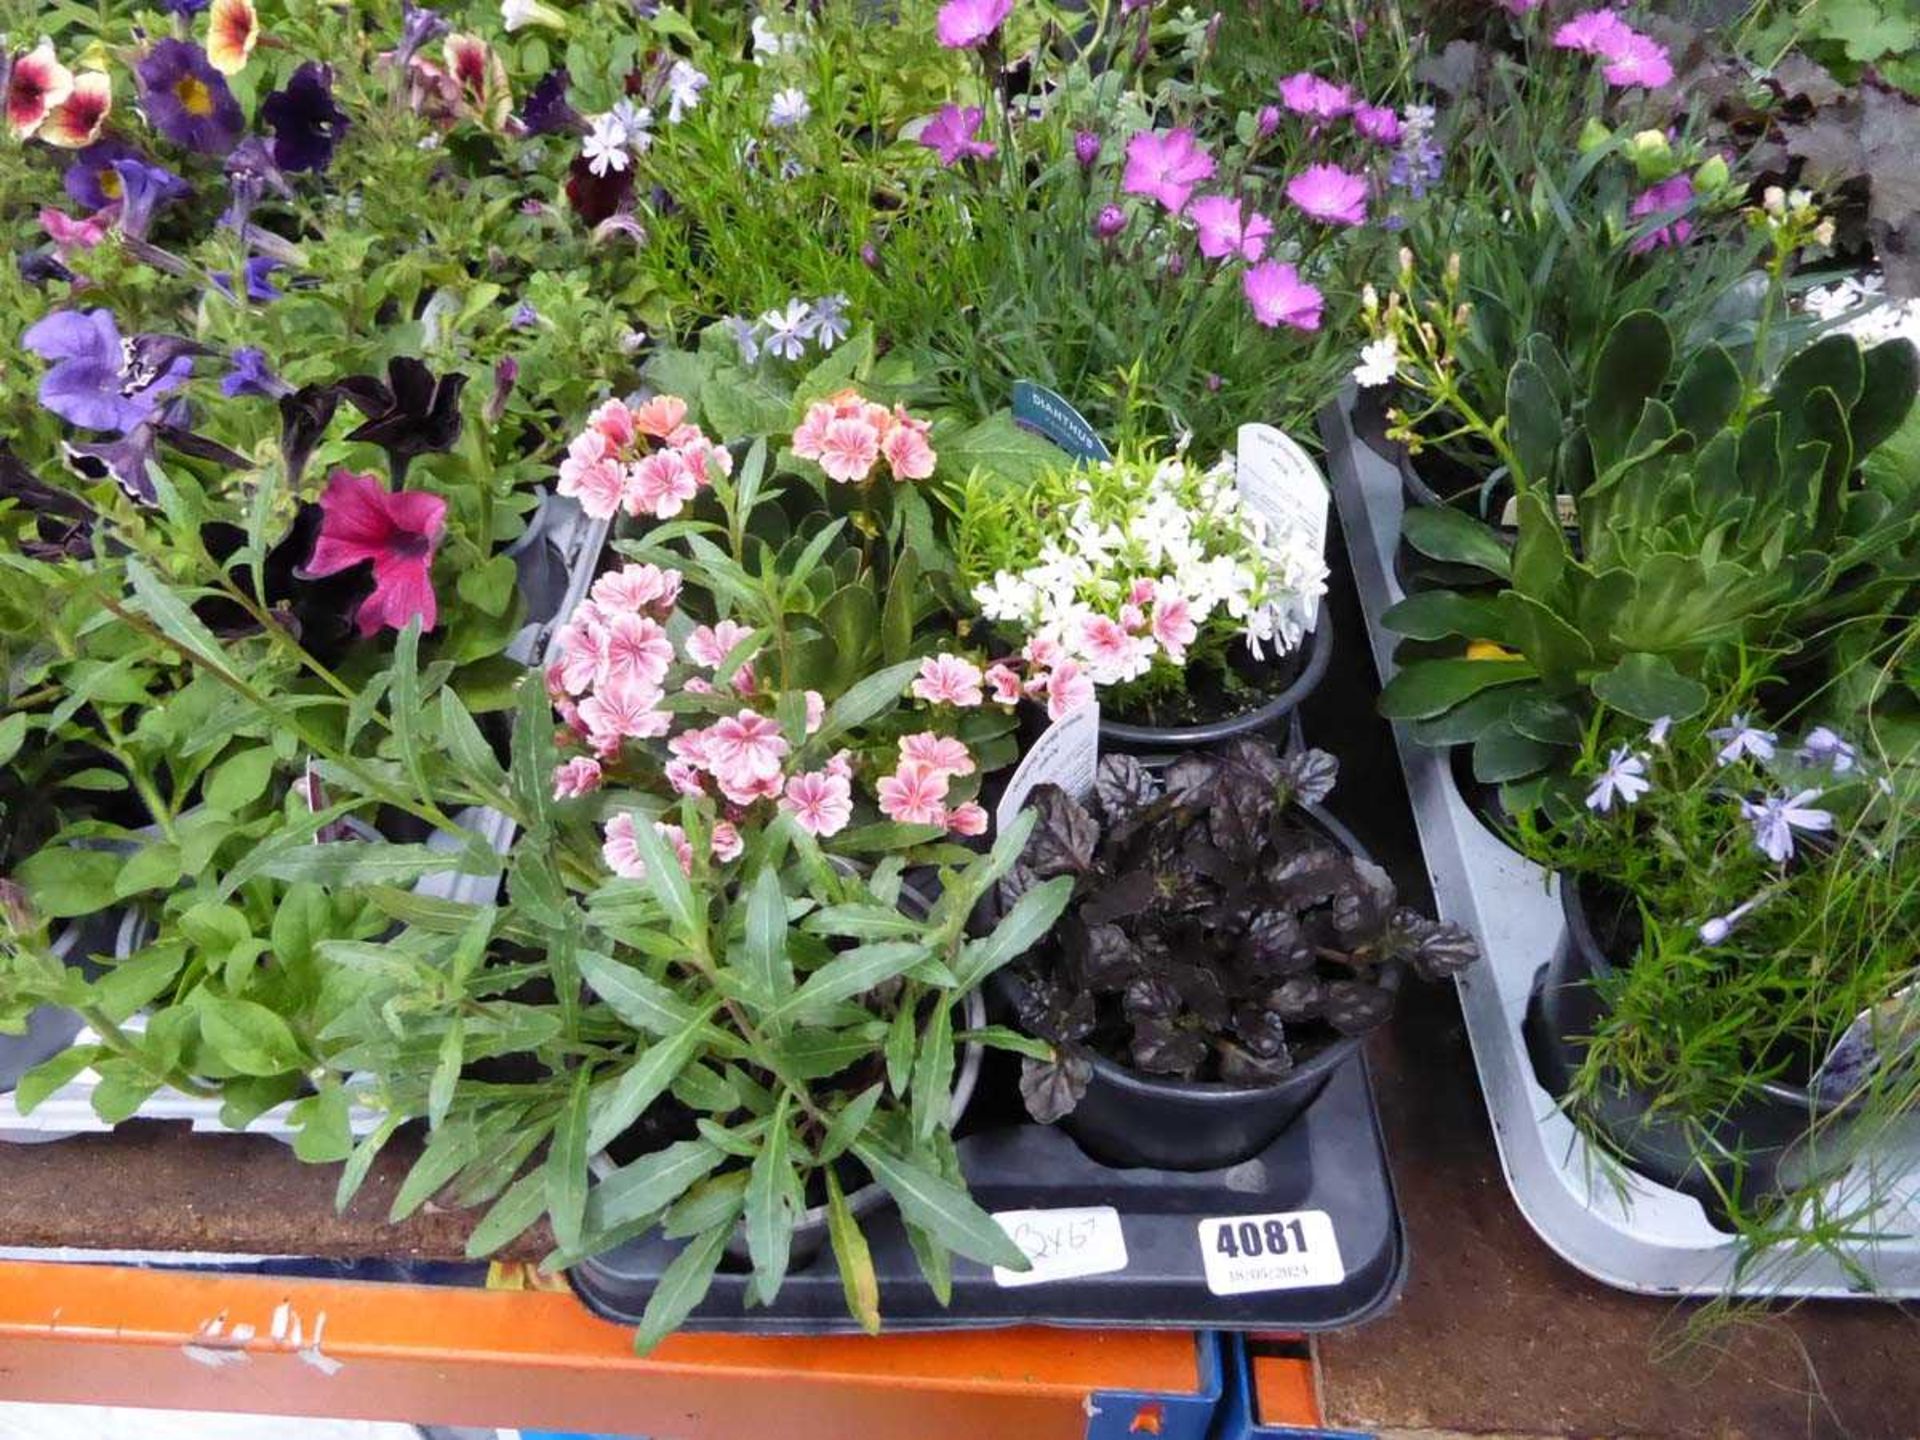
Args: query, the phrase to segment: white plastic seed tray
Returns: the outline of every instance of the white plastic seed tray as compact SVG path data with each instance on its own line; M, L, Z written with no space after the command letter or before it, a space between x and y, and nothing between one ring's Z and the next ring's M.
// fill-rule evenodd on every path
M1421 746L1397 723L1393 732L1440 915L1466 926L1480 939L1484 960L1455 979L1507 1183L1523 1215L1546 1243L1572 1265L1608 1285L1653 1295L1920 1298L1920 1122L1896 1130L1831 1189L1836 1214L1849 1213L1867 1193L1879 1198L1872 1234L1849 1244L1844 1257L1818 1248L1756 1255L1712 1221L1697 1200L1633 1173L1589 1143L1537 1080L1521 1030L1536 973L1564 939L1565 927L1554 881L1499 840L1471 812L1453 782L1446 752ZM1380 627L1379 617L1402 593L1393 573L1403 508L1399 470L1354 438L1347 400L1328 407L1320 417L1328 468L1381 682L1392 675L1395 637Z
M585 596L611 529L611 521L588 518L574 500L551 497L545 500L528 531L509 554L540 542L550 546L567 580L553 615L524 627L503 653L523 663L551 658L554 632ZM12 1091L0 1093L0 1142L37 1143L114 1129L94 1112L92 1097L100 1078L90 1067L43 1100L30 1114L21 1114ZM131 1119L183 1123L199 1133L237 1133L220 1121L221 1102L164 1087L154 1093ZM484 905L494 897L495 877L448 871L426 876L415 887L423 895ZM505 853L514 838L514 822L500 811L473 806L452 817L466 830L481 835L499 853ZM290 1142L297 1133L288 1121L289 1103L262 1112L239 1133L259 1134ZM354 1135L366 1135L380 1123L379 1113L356 1106L349 1111L349 1126ZM443 832L428 838L430 846L455 851L463 841ZM137 1033L144 1025L143 1017L135 1016L123 1028ZM72 1043L89 1044L95 1035L83 1029Z

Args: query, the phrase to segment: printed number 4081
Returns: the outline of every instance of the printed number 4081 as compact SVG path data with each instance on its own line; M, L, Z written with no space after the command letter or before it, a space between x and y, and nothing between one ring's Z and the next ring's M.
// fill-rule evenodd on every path
M1215 1249L1230 1259L1259 1257L1263 1255L1276 1256L1305 1252L1307 1244L1300 1219L1281 1220L1276 1218L1266 1220L1263 1224L1252 1221L1222 1222L1216 1234Z

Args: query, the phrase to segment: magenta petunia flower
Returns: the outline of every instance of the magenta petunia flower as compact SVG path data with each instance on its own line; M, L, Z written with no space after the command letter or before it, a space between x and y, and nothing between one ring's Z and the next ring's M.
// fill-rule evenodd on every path
M1399 144L1402 134L1402 127L1399 117L1391 107L1363 103L1355 106L1352 115L1355 128L1364 138L1379 144L1390 146Z
M936 27L939 44L949 48L976 48L988 42L998 30L1012 9L1012 0L946 0L938 12Z
M1682 173L1650 187L1636 198L1629 210L1630 217L1635 220L1679 210L1689 205L1695 195L1691 178ZM1629 247L1632 254L1643 254L1657 247L1678 247L1688 240L1694 228L1691 219L1680 217L1660 226L1633 241Z
M1355 104L1349 88L1325 80L1309 72L1299 72L1280 81L1278 87L1282 103L1291 111L1321 121L1329 121L1347 115Z
M1126 193L1149 196L1175 214L1182 212L1195 186L1211 178L1216 170L1213 158L1197 144L1192 130L1181 128L1166 132L1144 131L1135 134L1128 143L1123 188Z
M400 630L417 615L424 631L434 629L438 614L430 573L435 551L444 531L447 503L443 497L420 491L390 492L373 476L336 469L319 501L322 512L321 528L302 578L320 578L371 561L374 589L356 612L356 623L362 635L370 635L383 626Z
M1198 229L1198 243L1201 253L1211 259L1224 259L1237 254L1249 262L1261 260L1273 228L1270 218L1257 211L1246 212L1239 198L1210 194L1194 201L1189 212Z
M1329 223L1358 226L1366 220L1367 183L1365 177L1332 164L1318 164L1309 167L1288 181L1285 192L1290 202L1311 218Z
M997 152L995 144L977 138L984 118L984 111L978 106L962 107L950 104L941 109L922 129L919 136L919 143L936 152L942 165L950 168L969 156L988 160Z
M1306 332L1319 329L1324 298L1316 287L1302 280L1294 266L1283 262L1267 261L1245 271L1242 278L1243 290L1256 319L1261 325L1271 328L1283 324Z

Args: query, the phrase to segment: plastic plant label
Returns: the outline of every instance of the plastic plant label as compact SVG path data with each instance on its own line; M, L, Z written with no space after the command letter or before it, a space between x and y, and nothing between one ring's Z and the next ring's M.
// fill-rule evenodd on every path
M1113 1207L1038 1209L995 1212L993 1217L1033 1263L1030 1269L1021 1273L994 1266L993 1279L1001 1288L1016 1288L1119 1271L1127 1267L1128 1258L1120 1217Z
M1237 483L1244 506L1262 518L1271 530L1303 532L1315 553L1325 554L1332 493L1313 460L1297 443L1276 428L1263 424L1244 424L1237 431L1236 466ZM1305 626L1310 630L1317 623L1318 597L1305 602Z
M1197 1231L1206 1283L1211 1293L1220 1296L1324 1287L1338 1284L1346 1277L1332 1221L1325 1211L1312 1210L1202 1219Z
M1043 437L1077 459L1096 461L1108 461L1112 454L1092 426L1067 399L1046 387L1024 380L1015 383L1012 390L1012 415L1016 424Z
M1099 705L1095 701L1073 711L1052 723L1027 752L1013 774L995 812L996 833L1005 829L1019 814L1033 788L1051 782L1076 798L1083 798L1092 787L1099 758Z
M1579 528L1579 517L1576 497L1569 494L1556 494L1555 499L1556 518L1563 529L1576 532ZM1503 527L1512 528L1518 526L1518 497L1509 497L1503 505L1498 523Z

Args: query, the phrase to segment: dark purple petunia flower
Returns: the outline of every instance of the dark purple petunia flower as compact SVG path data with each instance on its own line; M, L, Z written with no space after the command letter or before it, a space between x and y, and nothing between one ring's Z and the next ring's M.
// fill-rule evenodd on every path
M146 238L155 214L160 207L189 195L190 188L185 181L162 166L149 164L139 159L122 159L112 162L111 171L118 184L120 203L119 228L124 235L141 241Z
M274 132L273 155L281 169L291 172L323 172L331 163L336 145L349 126L349 117L333 101L331 66L309 60L295 71L285 89L268 94L260 109L261 120Z
M121 200L121 182L111 167L116 160L144 160L140 151L126 141L108 136L79 151L63 173L63 186L67 194L86 211L96 211Z
M248 136L232 149L223 167L229 183L229 205L220 218L220 223L245 235L252 212L270 190L285 198L292 198L292 188L276 161L272 147L259 136Z
M568 71L562 66L547 71L529 93L522 111L522 119L528 134L541 135L576 131L585 127L582 118L569 104L567 94L570 79Z
M170 337L142 335L123 341L110 311L100 308L90 312L58 311L47 315L26 331L20 341L27 350L53 363L38 388L41 406L78 427L125 434L154 412L162 396L186 382L193 368L193 354L202 347Z
M68 467L83 478L92 481L111 478L129 498L144 506L153 506L157 500L157 492L146 467L158 459L159 425L152 417L142 420L116 440L100 443L62 443L62 451Z
M246 298L253 303L265 304L283 297L284 292L272 284L271 279L273 272L284 267L280 261L264 256L254 256L245 261L242 270ZM231 299L235 297L232 273L228 271L212 271L210 275L214 288Z
M49 246L37 249L20 251L16 257L16 270L25 283L38 287L54 282L71 283L75 277Z
M232 369L221 380L221 392L229 398L245 395L259 396L276 399L292 393L292 387L273 372L263 351L252 346L234 349L231 355Z
M224 155L234 147L244 128L244 116L223 75L213 67L202 48L188 41L169 38L160 40L135 67L140 87L142 108L151 126L175 143L200 153Z

